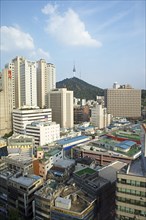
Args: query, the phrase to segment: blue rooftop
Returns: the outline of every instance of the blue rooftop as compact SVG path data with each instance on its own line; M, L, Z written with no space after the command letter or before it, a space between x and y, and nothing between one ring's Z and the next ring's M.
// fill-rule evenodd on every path
M134 144L135 146L136 142L127 140L124 141L116 145L118 147L123 148L121 149L126 149L131 148Z
M65 138L57 141L57 143L61 145L72 144L74 142L83 140L89 138L86 136L75 136L77 137L69 138Z

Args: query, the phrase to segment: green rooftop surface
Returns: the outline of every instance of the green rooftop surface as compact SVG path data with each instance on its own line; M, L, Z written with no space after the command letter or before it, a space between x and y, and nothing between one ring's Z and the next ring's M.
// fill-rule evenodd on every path
M76 172L76 175L81 176L85 174L91 174L96 173L96 171L92 169L87 167L87 168L81 170Z
M37 151L43 151L43 150L40 146L39 148L38 146Z
M53 149L45 153L45 156L49 156L47 157L53 156L60 152L62 150L58 149Z

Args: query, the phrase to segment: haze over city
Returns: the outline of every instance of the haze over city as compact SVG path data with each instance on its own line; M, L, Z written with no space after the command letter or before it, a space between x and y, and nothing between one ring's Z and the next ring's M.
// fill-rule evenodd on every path
M76 72L75 76L84 80L93 85L103 88L108 88L112 87L113 82L116 81L121 84L130 83L134 88L145 89L145 22L146 18L145 13L146 6L145 1L141 0L137 1L69 1L7 1L1 0L1 59L0 68L3 69L6 63L10 62L11 59L18 55L23 56L32 61L43 58L56 65L57 81L72 77L73 75L73 65L75 64L76 68Z

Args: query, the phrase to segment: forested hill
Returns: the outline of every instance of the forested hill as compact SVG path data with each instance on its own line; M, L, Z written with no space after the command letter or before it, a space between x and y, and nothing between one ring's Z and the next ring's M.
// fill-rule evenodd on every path
M83 99L90 100L90 99L95 100L97 95L100 96L100 95L104 95L104 90L100 88L87 83L84 81L75 77L71 78L68 78L56 83L56 87L59 88L68 88L66 89L74 91L74 97Z
M74 97L83 99L90 100L90 99L95 100L97 95L100 96L100 95L104 95L104 89L94 86L82 80L75 77L71 78L68 78L56 83L56 87L59 88L68 88L66 89L74 91ZM142 106L146 106L146 90L141 90Z

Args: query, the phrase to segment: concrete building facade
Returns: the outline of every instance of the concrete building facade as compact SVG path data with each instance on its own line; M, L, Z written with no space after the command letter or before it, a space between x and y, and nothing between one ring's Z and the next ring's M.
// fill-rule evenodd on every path
M27 105L28 106L37 106L37 78L36 62L33 62L25 60L21 63L20 68L20 82L21 100L21 106Z
M2 136L6 134L4 133L8 133L12 131L12 118L13 102L12 85L12 74L11 70L7 69L4 69L0 75L0 136Z
M12 135L14 136L9 137L7 143L8 141L7 146L8 154L17 155L28 157L33 157L34 142L34 138L26 135L14 134Z
M12 60L11 62L5 65L5 67L10 69L12 72L12 86L13 102L13 107L18 108L22 107L21 106L21 99L20 82L20 67L21 63L25 60L25 58L21 56L18 56L13 59Z
M28 107L30 108L25 107L24 108L18 109L14 109L13 112L13 132L15 133L24 134L26 133L25 129L27 124L29 124L33 122L34 121L43 121L52 122L52 113L51 109L44 109L34 108Z
M60 139L60 125L55 122L33 122L30 124L26 125L26 134L30 136L34 137L35 141L35 146L42 146L55 141Z
M48 93L52 90L56 88L56 69L54 65L55 64L48 63L43 59L42 59L37 62L37 81L38 97L37 95L38 101L38 106L41 108L48 107Z
M99 103L95 104L91 110L91 121L94 126L96 126L100 129L107 127L111 122L111 116L112 118L111 114L109 114L107 113L107 109L102 106L102 104L97 104Z
M115 117L122 117L137 118L141 117L141 90L132 88L128 85L124 85L119 87L115 87L112 89L106 89L105 92L105 106L107 109L108 113L112 114Z
M73 91L67 91L67 89L65 88L60 88L62 89L57 89L50 92L49 95L49 108L53 109L52 110L52 120L59 124L61 128L73 128L74 124L73 115Z

